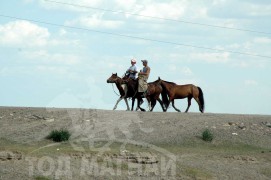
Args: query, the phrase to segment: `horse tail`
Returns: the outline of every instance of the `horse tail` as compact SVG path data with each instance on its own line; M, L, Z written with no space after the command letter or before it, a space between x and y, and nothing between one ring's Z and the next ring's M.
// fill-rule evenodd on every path
M170 103L169 100L167 93L168 94L166 89L161 83L162 91L161 93L162 97L162 101L165 106L166 110L168 107Z
M197 87L199 91L199 98L201 106L200 111L203 113L205 109L205 106L203 93L202 89L199 87Z

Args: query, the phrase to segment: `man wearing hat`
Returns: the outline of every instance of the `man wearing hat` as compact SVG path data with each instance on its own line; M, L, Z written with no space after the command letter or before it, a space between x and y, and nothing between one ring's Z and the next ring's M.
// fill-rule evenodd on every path
M146 98L148 88L148 84L147 81L149 77L150 71L151 70L149 66L148 65L148 61L146 60L142 60L143 65L144 67L142 68L144 69L139 72L138 77L139 81L138 92L142 92L145 94L143 94Z
M135 64L136 64L136 60L134 59L132 59L131 62L131 67L125 72L130 76L128 77L134 80L136 80L137 76L135 75L138 73L137 68Z

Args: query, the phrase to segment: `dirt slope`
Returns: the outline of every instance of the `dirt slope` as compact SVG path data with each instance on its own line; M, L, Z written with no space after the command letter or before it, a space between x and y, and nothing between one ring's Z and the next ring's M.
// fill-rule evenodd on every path
M83 179L100 178L125 179L129 178L136 179L162 178L169 179L271 179L271 116L255 115L205 114L192 113L186 114L181 113L143 112L112 111L88 109L29 108L16 107L0 107L0 179L36 179L40 178L59 179ZM114 159L122 159L121 174L101 173L85 175L80 172L83 157L98 155L102 157L110 157L114 164ZM68 156L72 159L70 165L71 176L59 176L53 171L49 173L44 173L46 169L45 165L41 163L44 171L39 166L40 159L45 156L55 159L63 155ZM147 164L155 164L159 166L163 163L161 157L169 158L174 159L176 170L170 174L164 175L161 168L158 168L159 172L135 172L131 175L128 163L145 164L143 170ZM53 129L68 129L72 135L69 142L54 145L51 141L44 139ZM201 134L206 129L210 129L214 136L214 140L210 143L204 142L201 138ZM30 170L29 157L39 158L31 174ZM117 166L112 166L115 171Z

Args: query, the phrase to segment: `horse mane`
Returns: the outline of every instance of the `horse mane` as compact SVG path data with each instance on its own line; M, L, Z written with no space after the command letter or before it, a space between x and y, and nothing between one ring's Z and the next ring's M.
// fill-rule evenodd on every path
M165 81L163 79L163 82L168 83L173 85L177 85L177 84L173 82Z
M159 82L159 80L155 80L157 81L149 82L149 84L155 84Z

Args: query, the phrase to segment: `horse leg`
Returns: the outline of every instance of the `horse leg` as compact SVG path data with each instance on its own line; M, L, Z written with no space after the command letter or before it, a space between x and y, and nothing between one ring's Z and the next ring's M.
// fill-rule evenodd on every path
M137 103L137 110L140 109L142 111L146 111L146 110L140 107L140 103L142 100L141 94L139 94L137 98L138 102Z
M135 98L132 98L132 107L131 111L133 111L134 107Z
M192 97L190 95L188 98L188 106L185 112L186 113L187 113L191 105L191 101Z
M116 109L118 104L123 98L124 97L120 97L117 101L116 104L113 109L114 111Z
M140 104L141 103L139 98L137 96L137 106L136 111L138 111Z
M146 97L148 104L149 111L151 111L152 105L152 99L149 95L148 97ZM140 103L140 105L141 105L141 104Z
M170 103L170 101L168 105L165 105L165 111L163 112L167 112L167 111L169 107Z
M156 104L156 100L154 98L151 102L151 110L150 111L152 112Z
M158 99L157 99L161 106L163 110L163 112L166 112L166 108L165 108L163 103L161 99L158 97Z
M130 108L128 103L127 98L125 98L125 102L127 106L127 111L130 111Z
M174 100L172 100L172 105L174 109L178 112L182 112L180 110L175 107Z
M151 111L153 110L153 103L152 102L148 102L148 106L150 112Z
M174 101L174 100L170 95L169 97L169 101L167 105L165 105L165 111L166 113L169 107L170 107L170 103Z

